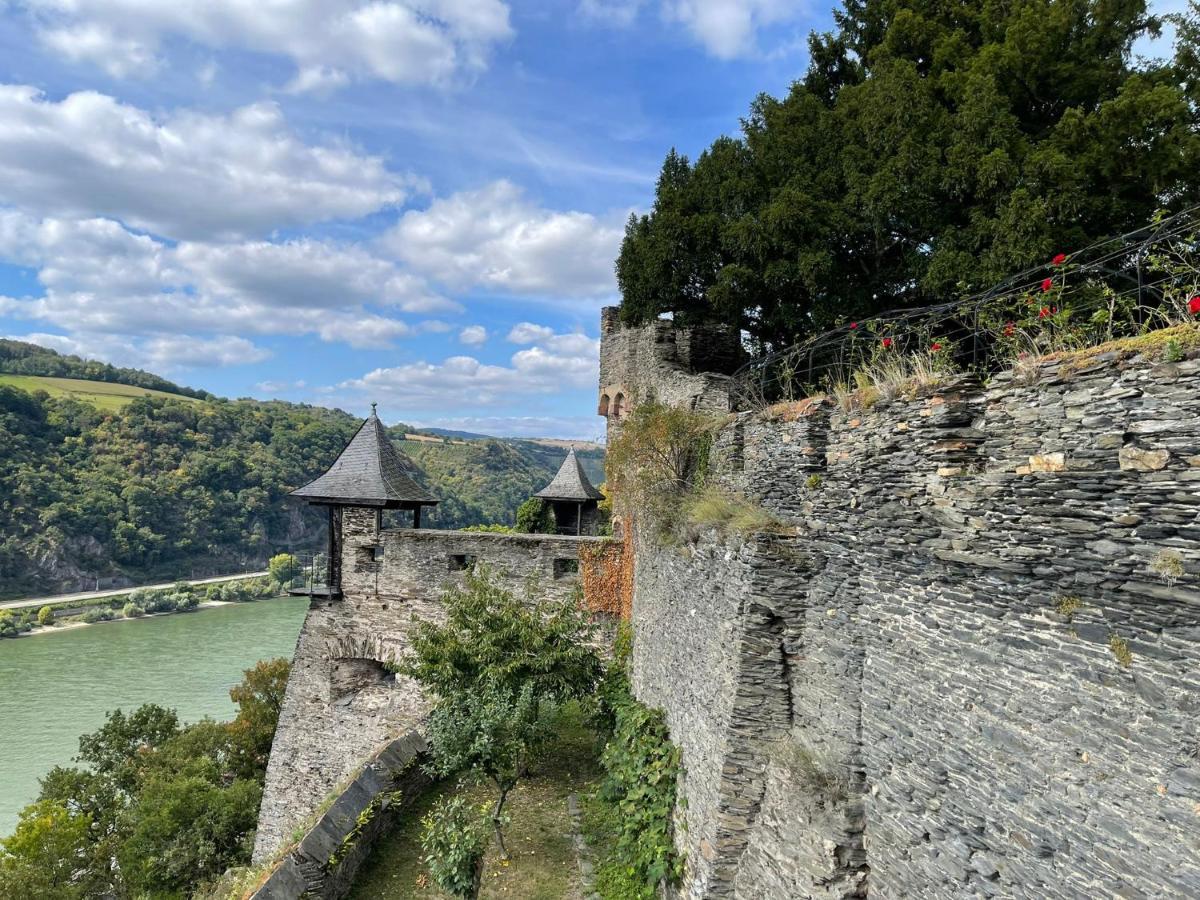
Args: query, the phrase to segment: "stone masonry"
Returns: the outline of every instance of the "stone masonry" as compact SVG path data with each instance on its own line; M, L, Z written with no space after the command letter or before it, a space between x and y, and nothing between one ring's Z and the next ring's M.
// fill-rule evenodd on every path
M387 666L406 654L414 617L439 619L441 593L477 564L486 567L514 591L553 597L569 597L578 583L579 545L598 538L566 536L501 534L412 529L378 531L375 511L346 507L342 519L342 600L313 599L301 631L269 762L254 855L256 863L271 857L332 791L352 775L363 762L390 740L420 726L428 707L417 684L392 674Z
M652 400L668 405L714 412L727 412L729 408L729 375L740 365L743 356L738 332L723 326L678 328L669 320L660 320L641 328L626 328L620 323L618 307L606 307L601 313L600 393L599 414L606 417L610 426L619 422L637 402Z
M781 523L776 531L734 540L709 533L678 550L664 550L638 534L633 615L635 692L663 710L683 756L680 846L688 861L681 896L769 898L1155 898L1200 895L1200 359L1164 365L1107 355L1071 368L1049 361L1031 378L998 377L986 388L964 381L920 399L878 403L868 411L845 412L823 401L731 417L713 446L712 478L761 502Z

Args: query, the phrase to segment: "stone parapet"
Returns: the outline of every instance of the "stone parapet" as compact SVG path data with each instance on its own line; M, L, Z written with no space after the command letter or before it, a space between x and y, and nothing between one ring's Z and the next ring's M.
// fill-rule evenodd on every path
M683 755L684 828L676 832L689 868L680 894L690 897L1159 897L1200 895L1200 483L1200 360L1161 365L1112 356L1072 365L1050 362L1026 378L999 377L985 387L963 382L932 395L845 412L828 402L735 417L715 439L712 479L758 500L787 526L785 533L724 542L711 533L674 553L638 541L634 603L634 686L640 698L663 709Z

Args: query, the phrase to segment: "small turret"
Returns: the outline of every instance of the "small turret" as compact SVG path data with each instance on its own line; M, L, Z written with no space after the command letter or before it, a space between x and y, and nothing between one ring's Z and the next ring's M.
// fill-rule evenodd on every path
M412 510L414 528L420 528L422 507L433 507L439 502L411 476L412 467L393 444L376 413L376 404L372 403L372 412L326 472L289 494L313 505L327 507L329 515L329 539L327 556L326 589L329 597L340 597L342 509L348 507Z
M549 501L552 505L559 533L576 534L597 534L599 522L598 502L604 498L604 494L592 485L576 456L572 447L557 473L547 486L533 495L538 498Z

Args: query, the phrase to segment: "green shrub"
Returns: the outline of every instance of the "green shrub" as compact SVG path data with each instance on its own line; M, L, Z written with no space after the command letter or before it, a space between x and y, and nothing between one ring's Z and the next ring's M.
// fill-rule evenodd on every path
M644 889L646 897L652 897L660 882L676 883L682 873L682 861L674 847L673 822L680 765L679 749L672 743L661 711L650 709L628 694L615 705L615 729L601 759L606 775L599 798L616 809L621 829L615 845L614 861Z
M473 898L477 896L482 868L482 860L488 841L488 825L486 809L471 806L460 794L442 799L422 820L423 830L421 839L424 855L423 859L433 879L444 891L456 898Z
M114 614L111 609L96 607L92 607L87 610L80 616L80 620L87 624L93 624L102 621L109 621L114 618Z
M125 618L135 618L145 615L145 610L133 602L131 601L125 604L123 608L122 613Z
M44 627L52 626L55 622L55 616L51 607L47 605L40 608L37 615L38 624Z
M296 557L289 553L281 553L274 556L269 560L268 569L271 578L277 582L288 583L300 573L300 566Z
M462 528L461 531L479 533L515 533L519 531L518 527L500 524L481 524L479 525L473 525Z
M556 526L551 505L540 498L531 497L517 508L515 531L522 533L538 533L551 534L556 532Z
M0 611L0 638L11 637L15 637L19 633L18 628L18 621L11 611Z
M199 604L199 598L193 593L180 595L180 594L173 595L175 599L175 611L184 612L196 609Z

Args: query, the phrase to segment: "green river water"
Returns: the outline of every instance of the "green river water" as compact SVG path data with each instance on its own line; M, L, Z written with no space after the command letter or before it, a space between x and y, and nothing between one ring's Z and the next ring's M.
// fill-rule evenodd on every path
M78 737L102 725L106 711L118 708L130 710L148 701L176 709L182 721L194 721L206 716L222 720L232 718L236 710L227 691L241 680L243 670L262 659L292 655L308 601L299 597L213 607L190 613L118 621L0 641L0 836L11 833L21 808L36 797L39 777L55 765L69 764L78 747Z

